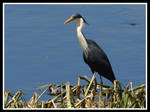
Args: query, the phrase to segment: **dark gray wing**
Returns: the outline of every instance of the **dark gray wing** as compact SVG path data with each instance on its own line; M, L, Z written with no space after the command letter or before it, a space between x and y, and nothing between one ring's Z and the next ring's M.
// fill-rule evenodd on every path
M89 55L93 55L91 57L93 59L93 58L96 58L97 61L106 61L109 62L107 55L105 54L105 52L99 47L99 45L97 45L97 43L95 41L92 40L89 40L88 38L87 43L88 43L88 46L91 51L90 51ZM92 61L92 60L91 60ZM94 60L93 61L94 61Z
M97 45L97 43L92 40L87 40L89 49L88 56L89 57L85 57L85 55L83 55L85 61L90 67L92 71L95 71L107 78L113 82L114 79L115 81L115 77L113 72L112 69L111 65L108 58L107 57L107 56L103 50Z

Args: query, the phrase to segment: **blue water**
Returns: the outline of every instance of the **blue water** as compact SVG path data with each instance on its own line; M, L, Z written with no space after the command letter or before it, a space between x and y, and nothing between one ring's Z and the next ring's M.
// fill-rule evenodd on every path
M92 74L88 66L84 62L82 57L82 53L76 35L75 21L64 25L64 21L65 21L74 13L80 13L86 20L90 25L86 25L83 31L85 36L96 41L106 53L111 63L114 72L117 79L125 86L132 80L134 86L137 86L141 84L146 83L146 57L146 31L145 27L146 23L145 19L146 17L145 6L144 4L138 5L106 5L102 4L92 5L63 5L59 4L59 5L50 4L42 5L38 4L34 5L25 5L5 4L4 21L5 34L4 39L4 59L4 63L5 67L4 72L4 86L6 90L12 91L16 91L20 89L24 92L27 99L31 98L39 86L49 83L58 84L69 82L73 85L77 84L77 79L79 75L87 75L88 77L92 77ZM103 82L106 84L110 84L112 83L103 77ZM97 75L97 79L99 82L99 76Z

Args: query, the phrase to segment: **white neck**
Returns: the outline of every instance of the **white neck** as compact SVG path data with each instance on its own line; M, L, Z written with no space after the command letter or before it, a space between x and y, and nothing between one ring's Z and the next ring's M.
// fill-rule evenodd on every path
M78 19L76 19L77 35L82 51L84 51L85 55L87 55L88 51L87 53L88 49L88 45L86 39L83 34L82 31L83 25L84 27L84 22L82 18Z

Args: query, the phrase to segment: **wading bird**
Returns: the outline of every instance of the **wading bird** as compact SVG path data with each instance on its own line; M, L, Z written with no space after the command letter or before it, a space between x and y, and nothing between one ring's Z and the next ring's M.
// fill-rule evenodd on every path
M112 84L115 79L115 76L112 69L111 65L104 51L98 46L96 42L92 40L86 39L83 33L82 34L82 29L85 23L88 24L83 17L79 14L73 14L68 20L64 22L64 24L69 23L71 21L75 21L76 23L77 36L83 53L83 57L86 64L88 64L93 74L96 72L100 75L100 79L102 84L102 79L101 75L102 76L106 78L112 82Z

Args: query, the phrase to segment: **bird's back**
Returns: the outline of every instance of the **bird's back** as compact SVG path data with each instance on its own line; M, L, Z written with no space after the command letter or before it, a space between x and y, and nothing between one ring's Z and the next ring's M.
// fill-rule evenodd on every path
M111 65L107 57L107 56L103 50L92 40L87 40L89 50L88 52L88 56L85 56L84 51L83 54L84 61L88 64L91 69L93 73L96 72L97 72L101 75L113 82L115 80L115 76L112 69Z

